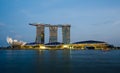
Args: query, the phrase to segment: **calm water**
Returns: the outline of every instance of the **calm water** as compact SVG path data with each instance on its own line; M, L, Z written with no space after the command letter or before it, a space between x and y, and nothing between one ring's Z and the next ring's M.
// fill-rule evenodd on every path
M42 51L38 50L0 50L0 73L116 73L120 72L120 50L113 50L105 52L100 50L66 50L46 50Z

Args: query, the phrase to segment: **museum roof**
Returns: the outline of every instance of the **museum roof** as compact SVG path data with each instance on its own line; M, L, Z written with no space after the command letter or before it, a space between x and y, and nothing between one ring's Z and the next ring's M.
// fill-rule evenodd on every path
M105 43L107 42L99 41L89 40L87 41L83 41L72 43L75 44L83 44L87 43L88 44L101 43Z
M63 43L58 42L53 42L51 43L47 43L44 45L59 45Z

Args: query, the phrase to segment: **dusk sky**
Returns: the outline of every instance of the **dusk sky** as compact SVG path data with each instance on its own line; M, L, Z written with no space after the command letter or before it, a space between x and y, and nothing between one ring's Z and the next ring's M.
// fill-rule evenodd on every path
M35 41L36 29L34 26L30 26L29 23L36 23L55 24L70 24L71 26L71 43L79 41L92 40L104 41L114 45L116 46L120 46L120 0L0 0L0 46L4 46L8 45L6 41L6 37L9 36L15 39L21 40L27 42L33 42ZM46 28L45 33L45 38L46 38L45 42L48 43L49 36L49 32L48 28ZM61 36L62 32L61 27L58 32L59 32L59 41L60 43L62 38Z

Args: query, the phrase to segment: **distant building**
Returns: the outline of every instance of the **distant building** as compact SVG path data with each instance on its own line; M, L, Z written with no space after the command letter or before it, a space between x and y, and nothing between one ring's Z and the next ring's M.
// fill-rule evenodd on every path
M72 47L76 49L108 49L109 47L108 48L109 44L108 43L101 41L87 40L89 41L84 41L76 42L72 44Z
M108 43L101 41L87 40L89 41L83 41L72 43L70 43L70 29L71 25L67 24L63 25L59 24L58 25L44 24L38 24L34 23L36 24L32 23L34 24L29 24L36 27L36 35L35 42L29 43L24 42L16 40L12 40L14 39L8 37L7 39L8 45L9 43L11 47L18 46L20 46L22 48L29 48L44 49L104 49L113 48L113 46L108 44ZM49 29L49 43L45 44L45 27L48 27ZM58 28L62 28L62 43L58 42Z

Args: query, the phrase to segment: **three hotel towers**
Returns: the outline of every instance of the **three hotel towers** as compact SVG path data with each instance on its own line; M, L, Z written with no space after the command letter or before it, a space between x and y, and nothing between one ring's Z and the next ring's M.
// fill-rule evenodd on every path
M45 31L44 33L45 27L49 27L50 36L49 37L49 43L56 42L58 42L58 28L62 28L62 43L67 44L71 43L70 42L70 28L71 26L67 24L65 25L58 24L58 25L44 24L31 24L29 25L36 26L36 38L35 42L37 43L44 44L45 36Z

